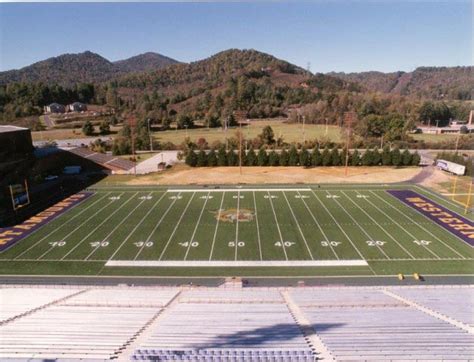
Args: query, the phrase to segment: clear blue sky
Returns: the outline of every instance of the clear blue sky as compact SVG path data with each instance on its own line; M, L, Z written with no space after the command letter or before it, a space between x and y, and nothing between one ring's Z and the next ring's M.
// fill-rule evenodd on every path
M65 53L74 53L90 50L114 61L149 51L158 52L184 62L199 60L229 48L252 48L269 53L304 67L310 62L312 72L377 70L381 71L410 70L422 65L472 65L472 9L470 1L454 0L444 2L410 1L340 1L236 3L13 3L0 3L0 70L19 68L43 59Z

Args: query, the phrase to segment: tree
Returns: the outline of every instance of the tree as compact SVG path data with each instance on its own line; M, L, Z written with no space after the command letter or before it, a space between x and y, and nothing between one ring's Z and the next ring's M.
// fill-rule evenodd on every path
M185 163L190 166L192 167L196 167L197 163L197 158L196 154L194 150L190 149L187 154L185 159Z
M404 166L408 166L412 164L412 156L408 149L405 149L402 154L401 156L402 160L402 163Z
M359 166L361 161L361 158L359 153L357 149L352 153L351 158L351 165L354 166Z
M82 133L83 131L84 135L89 136L93 135L94 131L94 128L92 124L88 119L84 124L82 128Z
M307 149L304 147L303 147L300 153L299 158L299 164L302 166L307 167L311 166L311 156Z
M280 153L279 161L279 165L282 166L288 166L289 160L289 155L286 149L284 147Z
M221 127L221 123L218 116L215 114L211 114L213 115L208 115L205 120L206 125L211 128Z
M250 147L246 157L246 165L249 166L256 166L257 164L257 157L252 145Z
M194 122L192 118L189 115L185 114L180 114L177 119L177 128L180 129L189 128L193 128L194 126Z
M201 149L198 154L197 157L197 164L196 162L197 167L203 167L207 166L207 155L205 151Z
M330 155L331 159L331 162L332 166L340 166L341 164L341 158L338 151L337 147L334 147L331 151Z
M373 153L370 149L366 149L366 150L362 156L362 157L361 161L363 166L372 166L373 164Z
M322 165L325 166L331 166L332 164L332 159L328 146L326 146L323 151L321 157L322 155Z
M390 147L391 146L388 145L384 146L381 157L382 165L384 166L388 166L392 165L392 161Z
M217 164L217 158L215 150L212 148L207 156L207 165L210 167L215 167Z
M257 158L257 162L258 166L267 166L268 164L268 157L266 151L264 147L261 147L259 150Z
M102 135L106 135L110 133L110 126L109 122L105 121L102 121L99 127L99 133Z
M380 165L382 156L381 155L377 147L375 147L372 153L373 161L372 159L372 163L375 167L376 166Z
M278 166L279 164L279 155L274 151L276 150L272 150L269 155L268 158L268 165L271 166Z
M412 155L412 163L410 163L414 166L418 166L420 164L421 158L417 151Z
M314 166L320 166L322 163L322 156L319 150L319 148L315 147L312 153L311 158L311 164Z
M217 157L217 165L220 166L227 166L227 155L226 150L224 145L221 145L218 150Z
M391 152L391 158L393 167L394 166L400 166L402 162L401 154L399 149L398 148L394 148Z
M289 166L297 166L299 163L299 157L298 152L295 146L296 145L292 145L289 152L288 163Z
M274 134L274 132L270 125L268 125L263 128L262 132L259 136L262 140L264 144L269 145L271 145L275 143Z
M233 147L231 147L227 153L227 165L230 166L237 166L238 164L238 156L235 151Z

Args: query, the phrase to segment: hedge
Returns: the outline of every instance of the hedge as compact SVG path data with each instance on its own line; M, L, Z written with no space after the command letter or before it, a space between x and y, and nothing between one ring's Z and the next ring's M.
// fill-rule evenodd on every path
M257 154L252 147L246 152L242 151L242 166L301 166L306 167L329 166L345 166L346 151L335 148L332 149L326 148L321 151L317 148L311 151L304 148L298 150L293 146L289 150L283 149L279 152L272 150L269 152L263 147L259 149ZM353 166L418 166L420 162L420 157L417 151L412 154L406 149L401 152L397 147L392 150L384 148L381 153L378 148L367 149L361 154L357 149L349 153L348 165ZM188 151L185 158L185 163L192 167L239 166L239 157L238 152L233 149L226 151L223 146L216 151L213 149L207 153L203 150L198 151L192 150Z

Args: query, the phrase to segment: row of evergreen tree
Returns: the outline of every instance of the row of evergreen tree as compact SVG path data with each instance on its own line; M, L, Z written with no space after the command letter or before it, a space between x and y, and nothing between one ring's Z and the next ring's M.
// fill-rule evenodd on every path
M279 153L275 150L269 151L262 147L257 153L251 147L248 152L242 151L241 160L243 166L301 166L305 167L318 166L340 166L345 165L346 149L340 150L336 148L329 149L328 146L321 151L317 148L311 151L304 148L298 150L294 145L288 150L283 148ZM392 149L386 147L380 152L377 148L371 149L367 149L362 153L357 150L348 153L349 158L347 163L351 166L415 166L420 164L420 155L416 152L412 154L406 149L402 151L397 148ZM208 153L204 150L197 151L192 149L186 153L185 162L192 167L239 166L239 152L232 148L226 151L225 146L221 146L217 151L212 148Z

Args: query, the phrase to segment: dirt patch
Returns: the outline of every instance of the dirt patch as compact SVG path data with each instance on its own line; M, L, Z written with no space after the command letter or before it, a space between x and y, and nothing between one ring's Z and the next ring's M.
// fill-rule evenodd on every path
M164 185L193 184L287 184L306 183L310 184L319 183L390 183L407 181L416 175L421 169L416 167L401 168L381 167L350 167L346 177L344 167L324 167L306 169L299 167L243 167L241 176L238 167L192 168L185 166L180 166L175 169L158 174L153 174L131 179L123 182L128 185L142 185L157 184Z

